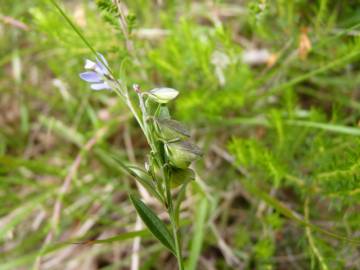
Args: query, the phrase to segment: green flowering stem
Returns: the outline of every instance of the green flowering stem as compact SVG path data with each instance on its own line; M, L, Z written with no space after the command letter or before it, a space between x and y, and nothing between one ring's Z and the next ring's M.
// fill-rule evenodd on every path
M165 183L166 200L167 208L169 216L175 243L175 249L179 270L184 270L184 266L183 261L181 249L180 238L178 232L177 223L176 212L173 205L173 199L171 194L170 175L170 171L167 165L166 166L167 160L161 160L160 156L158 155L159 151L156 143L156 139L154 137L154 133L151 132L151 127L148 123L149 116L143 98L144 93L141 93L140 89L138 85L134 85L133 88L137 92L139 99L139 106L141 110L142 114L142 123L144 126L145 135L152 150L154 154L154 158L156 163L162 167L162 172ZM161 165L165 163L165 165L161 166ZM161 188L161 182L160 185Z
M175 242L176 255L178 264L179 270L184 270L184 267L182 255L180 242L180 238L178 233L178 229L176 223L175 211L174 210L172 206L170 211L170 206L169 208L169 212L171 224L173 235ZM171 200L171 206L172 204L172 198Z

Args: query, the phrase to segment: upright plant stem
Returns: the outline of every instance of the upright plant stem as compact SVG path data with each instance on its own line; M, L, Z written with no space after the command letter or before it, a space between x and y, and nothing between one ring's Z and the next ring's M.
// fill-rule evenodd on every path
M169 211L169 215L171 216L171 223L173 234L174 240L175 242L176 254L179 270L184 270L183 260L182 255L180 241L178 233L178 229L176 224L175 217L173 209L172 208L171 214Z
M166 180L166 189L168 201L168 211L174 239L175 243L175 248L176 254L179 270L184 270L183 260L182 256L181 247L176 221L175 212L173 206L173 202L170 190L169 182L167 178Z

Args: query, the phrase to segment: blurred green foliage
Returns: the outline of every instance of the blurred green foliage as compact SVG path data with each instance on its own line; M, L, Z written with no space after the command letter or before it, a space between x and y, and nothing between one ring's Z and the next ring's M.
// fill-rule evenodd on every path
M128 51L127 41L118 23L117 7L108 0L92 1L58 1L94 48L104 54L117 74L127 85L138 84L145 90L158 86L168 86L179 90L181 94L173 108L177 118L187 123L206 153L203 161L196 164L197 179L187 191L182 224L187 264L197 269L243 269L360 269L359 250L350 240L359 239L360 161L359 143L360 37L360 8L357 1L282 1L255 0L243 1L153 1L141 0L123 1L133 49ZM91 58L91 53L78 36L48 1L6 1L0 5L0 215L0 269L37 269L66 269L127 269L131 263L131 240L136 234L112 242L95 245L56 245L65 241L86 241L106 238L134 230L135 214L126 197L127 191L136 189L134 181L125 176L109 157L113 152L125 159L133 156L138 163L143 163L147 150L140 131L115 96L107 92L91 92L78 76L85 58ZM143 235L139 269L174 269L174 263L167 252L150 237ZM348 240L338 240L312 227L308 235L302 219L315 226L348 238ZM60 220L55 223L53 217L55 201L62 203ZM70 186L63 194L60 189L68 176L72 179ZM197 203L205 200L207 206L197 210ZM306 200L310 201L308 221L306 217ZM52 241L46 243L46 237L53 231ZM96 144L87 145L95 137Z

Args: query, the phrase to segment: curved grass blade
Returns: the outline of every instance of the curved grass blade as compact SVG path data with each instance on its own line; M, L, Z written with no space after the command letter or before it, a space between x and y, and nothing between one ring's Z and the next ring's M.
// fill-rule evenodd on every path
M175 243L173 238L166 226L149 207L144 204L141 200L134 196L130 194L129 197L135 208L137 212L143 221L154 236L166 247L174 254L176 254L175 249Z
M317 226L312 223L307 222L305 219L290 209L286 206L280 201L259 189L255 185L249 184L245 184L247 190L255 194L280 213L303 226L308 227L311 229L336 239L348 242L349 243L357 245L360 245L360 239L349 238L349 237L339 234Z
M143 230L125 232L109 238L104 239L100 239L87 241L83 239L83 237L53 244L47 247L41 251L41 255L47 255L57 251L67 246L74 245L82 245L91 246L95 244L110 244L115 242L117 243L125 241L130 240L136 237L146 237L150 236L150 232L145 229ZM35 253L30 253L15 259L6 262L2 262L0 268L2 270L9 270L18 269L25 265L29 265L34 262L35 259L39 256L39 252L33 252Z

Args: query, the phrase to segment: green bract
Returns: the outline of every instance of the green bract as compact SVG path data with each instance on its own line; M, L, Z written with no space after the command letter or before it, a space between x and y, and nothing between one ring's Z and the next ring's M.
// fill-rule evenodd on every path
M139 177L139 178L147 181L150 182L152 181L151 175L145 171L141 169L134 166L128 166L129 169L133 172L135 176Z
M161 104L167 103L177 97L179 93L178 91L172 88L155 88L149 92L149 97L153 100Z
M169 160L171 165L175 167L184 169L188 167L192 161L196 160L198 158L202 155L202 152L200 148L193 144L187 141L181 141L179 142L170 142L165 144L165 149Z
M180 169L174 168L172 172L170 180L171 180L171 187L174 188L175 188L187 182L191 181L195 179L195 175L194 171L188 168L186 169Z
M175 120L162 118L155 118L156 123L158 128L159 135L164 139L166 140L183 139L190 137L190 133L188 129L181 123Z

